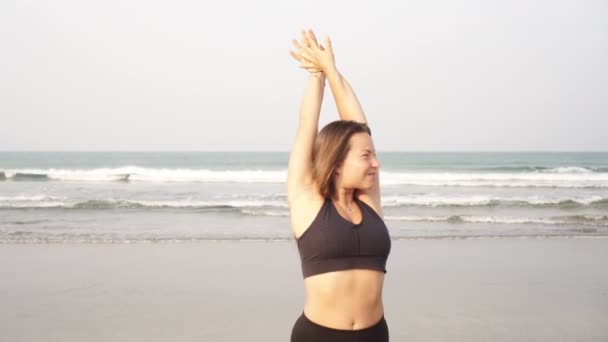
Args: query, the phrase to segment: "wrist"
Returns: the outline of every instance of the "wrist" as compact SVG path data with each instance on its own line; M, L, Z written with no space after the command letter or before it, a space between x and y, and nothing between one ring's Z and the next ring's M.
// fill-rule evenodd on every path
M326 77L325 73L323 71L320 71L316 72L310 72L310 78L313 78L318 79L322 81L325 81Z
M339 73L335 65L331 66L333 67L327 68L324 71L324 72L327 77L330 77L334 75Z

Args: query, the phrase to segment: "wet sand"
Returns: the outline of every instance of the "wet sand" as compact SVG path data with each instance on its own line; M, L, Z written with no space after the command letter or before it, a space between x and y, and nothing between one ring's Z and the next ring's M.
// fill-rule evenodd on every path
M294 241L207 241L187 243L146 244L0 244L0 341L288 341L292 326L302 310L305 298L298 253ZM475 239L427 239L393 240L383 294L386 318L392 341L608 341L608 238L479 238Z

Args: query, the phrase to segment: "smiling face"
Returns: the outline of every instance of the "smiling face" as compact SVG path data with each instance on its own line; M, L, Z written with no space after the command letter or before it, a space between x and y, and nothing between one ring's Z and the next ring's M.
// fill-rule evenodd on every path
M380 164L376 157L376 153L371 136L367 133L354 133L349 140L349 151L345 159L336 169L336 186L345 188L370 189L375 183L375 178Z

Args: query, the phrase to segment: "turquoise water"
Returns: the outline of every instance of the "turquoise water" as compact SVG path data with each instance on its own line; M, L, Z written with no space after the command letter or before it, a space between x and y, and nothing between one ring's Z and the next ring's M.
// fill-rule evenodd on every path
M0 242L73 242L178 241L204 239L291 239L285 189L288 152L226 152L0 152ZM605 235L608 231L608 153L515 152L511 153L415 153L379 152L382 200L385 219L393 238L499 236L586 236Z

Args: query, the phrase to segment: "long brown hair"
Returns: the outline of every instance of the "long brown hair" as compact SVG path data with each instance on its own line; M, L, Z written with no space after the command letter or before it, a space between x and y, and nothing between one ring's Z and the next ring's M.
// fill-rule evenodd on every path
M371 137L371 131L367 124L348 120L338 120L328 124L318 133L314 143L312 155L313 165L313 178L318 186L320 194L326 199L332 197L335 193L334 174L335 170L345 159L350 149L349 141L351 136L356 133L368 133Z

